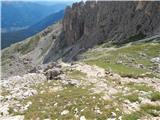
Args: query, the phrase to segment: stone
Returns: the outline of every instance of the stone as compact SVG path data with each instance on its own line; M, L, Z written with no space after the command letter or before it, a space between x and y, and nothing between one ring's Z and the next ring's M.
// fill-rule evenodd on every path
M81 116L80 119L81 120L86 120L85 116Z
M69 84L75 86L80 86L80 81L78 80L72 79L68 81Z
M33 96L33 95L37 94L37 91L35 90L30 90L26 91L23 95L25 97Z
M120 111L119 108L116 108L116 111Z
M58 103L56 103L55 102L54 107L57 107Z
M109 95L105 95L101 97L105 100L111 100L111 97Z
M125 102L123 103L130 104L130 102L128 99L123 101Z
M124 100L124 103L122 104L123 108L123 111L128 114L133 113L131 112L139 111L140 110L140 106L139 103L135 102L132 103L128 100Z
M112 95L117 93L118 91L118 90L114 88L110 88L108 92L108 94Z
M154 57L156 58L152 58L151 61L152 62L156 63L160 63L160 57Z
M120 64L124 63L122 62L124 61L120 61L120 60L115 63Z
M95 113L102 114L102 112L98 109L94 111L97 112Z
M112 112L111 113L112 118L115 118L117 116L116 113Z
M45 72L45 74L48 80L52 80L56 78L56 77L62 73L63 72L59 69L55 68L51 69L50 69Z
M65 115L69 113L69 111L67 110L65 110L61 112L61 115Z
M33 69L29 70L29 73L36 73L37 72L37 68L35 66Z
M0 95L0 101L2 101L6 98L4 96Z
M122 116L120 116L119 115L118 120L122 120Z
M5 104L7 105L0 105L0 115L7 116L9 113L9 104Z
M24 106L24 110L27 110L28 109L31 104L32 106L32 102L30 101L26 103L28 104Z
M101 114L103 113L99 110L101 109L96 106L94 109L95 112L99 114Z
M144 65L142 64L138 64L137 67L140 68L144 68Z

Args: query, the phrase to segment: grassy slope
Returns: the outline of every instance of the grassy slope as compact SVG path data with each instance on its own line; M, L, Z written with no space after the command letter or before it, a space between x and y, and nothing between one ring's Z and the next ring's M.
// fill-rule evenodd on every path
M107 118L112 117L112 112L116 113L116 117L117 119L121 116L122 116L122 120L136 120L142 117L143 116L158 116L158 115L155 111L155 110L160 111L160 106L156 106L148 104L142 105L141 106L139 111L136 111L130 114L125 114L122 109L121 103L125 100L127 99L131 101L132 102L140 102L139 97L142 96L132 90L137 90L140 88L141 91L146 91L146 87L149 88L146 86L144 89L142 89L144 85L138 84L140 85L135 85L131 84L127 86L132 89L127 94L129 95L125 95L121 93L115 95L115 99L111 101L107 101L102 99L100 94L94 94L90 92L87 88L76 87L68 85L67 86L63 86L63 90L57 92L51 91L49 89L58 85L58 81L53 81L51 82L37 85L36 87L38 91L38 95L30 97L22 101L25 104L29 101L33 102L32 103L28 110L23 113L14 113L14 112L11 114L18 115L20 114L25 115L25 120L35 119L39 118L41 120L49 118L51 119L70 120L77 120L80 118L76 118L76 115L81 116L85 116L87 120L88 119L91 120L95 118L97 118L97 120L102 120ZM148 96L155 100L160 100L159 96L160 94L159 92L153 92ZM65 115L61 115L61 112L65 110L69 110L69 113ZM95 112L96 108L97 106L101 112L101 114ZM147 89L149 90L147 91L155 91L151 88ZM42 94L41 91L45 91Z
M36 86L37 92L38 90L38 95L30 97L22 101L24 104L31 100L32 104L28 110L23 113L14 113L11 109L12 114L24 114L26 120L35 119L39 118L41 120L49 118L53 119L57 118L61 120L71 120L80 119L75 117L76 111L75 113L77 107L77 114L80 116L85 116L86 118L91 120L95 118L102 120L111 117L111 112L115 112L117 114L116 119L121 115L123 120L136 120L143 116L159 116L154 110L160 111L160 106L148 105L146 104L140 107L140 111L136 111L130 114L123 113L121 106L122 101L127 99L133 102L140 102L139 97L142 97L136 90L150 93L149 96L144 96L149 98L153 101L160 101L160 92L154 90L150 87L145 84L136 84L132 83L126 84L124 86L130 89L129 94L125 95L122 93L116 94L114 101L106 101L100 98L100 94L93 94L86 88L77 87L71 86L62 86L64 89L61 91L56 92L48 90L53 87L59 84L58 81L50 81L52 82L41 84ZM105 44L98 46L94 49L90 51L90 50L81 55L84 57L83 61L88 64L93 65L97 65L106 69L109 69L124 76L134 76L132 77L140 76L147 72L151 72L148 68L154 65L150 60L151 58L159 56L160 52L160 43L144 43L142 44L136 44L124 46L117 48L111 49ZM66 73L70 78L80 80L86 77L86 74L79 71L67 71ZM94 110L97 105L102 114L97 114ZM65 115L61 115L62 110L69 110L69 114ZM139 64L143 64L144 68L137 68L136 65ZM117 61L120 60L125 64L118 64ZM156 76L158 74L152 73L151 77ZM115 111L117 107L120 111ZM112 84L116 84L112 80ZM41 91L45 91L42 94ZM105 107L109 105L109 108ZM92 86L87 86L90 87Z
M130 76L134 77L143 76L141 75L150 72L150 76L149 74L150 77L156 76L154 77L160 77L158 74L152 72L149 68L153 66L154 65L150 60L155 57L158 57L160 54L160 43L142 43L140 44L126 45L118 48L116 47L115 46L113 50L109 50L108 46L103 45L99 46L93 50L87 52L81 55L84 57L83 61L88 64L92 65L96 65L108 70L110 70L119 74L123 76ZM139 64L141 64L145 67L141 68L138 68L137 65ZM116 62L120 61L123 63L118 63ZM102 50L97 50L100 49ZM92 58L94 59L89 59Z
M17 53L26 54L34 49L37 45L40 39L40 34L39 36L38 34L34 36L25 42L22 43L22 42L12 45L10 48L7 48L2 51L2 62L5 62L8 58L9 60L10 56L13 56L11 55Z
M25 115L25 120L35 119L39 118L41 120L49 118L51 119L70 120L77 120L80 118L76 118L76 115L81 116L85 116L87 120L88 119L91 120L95 118L97 118L97 120L102 120L107 118L112 117L112 112L116 113L116 117L117 119L121 116L122 116L122 120L136 120L144 116L158 116L158 113L154 111L160 111L160 106L156 106L148 104L141 105L139 111L136 111L130 114L127 114L123 112L122 107L122 102L127 99L132 102L140 102L140 97L145 97L150 99L153 101L159 101L160 99L160 92L156 92L152 87L148 86L145 84L136 84L131 82L131 83L124 84L124 87L130 88L127 95L123 93L119 92L118 94L115 94L114 99L110 101L111 100L104 100L101 98L101 94L94 94L87 89L92 88L92 85L82 88L84 87L76 87L69 85L62 85L63 90L57 91L52 90L52 88L57 87L62 84L58 81L56 81L52 80L54 81L49 81L32 87L36 88L38 92L38 95L33 96L23 100L22 103L25 104L31 100L32 104L29 108L28 110L23 113L15 113L12 111L14 115L20 114ZM80 80L86 76L85 74L77 70L75 71L65 73L67 74L69 78L74 78L78 80ZM138 91L148 92L148 96L141 96ZM65 115L61 115L61 112L65 110L69 110L69 113ZM96 113L95 110L97 106L102 113L103 114ZM116 85L115 81L110 81L111 83Z

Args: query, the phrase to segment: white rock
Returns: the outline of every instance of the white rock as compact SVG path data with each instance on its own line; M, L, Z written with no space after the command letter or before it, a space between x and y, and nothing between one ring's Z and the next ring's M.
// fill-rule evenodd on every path
M38 93L36 90L30 90L26 91L23 95L25 97L33 96L34 95Z
M65 110L61 112L61 115L65 115L69 113L69 111L67 110Z
M42 94L46 92L43 90L39 92L41 93L39 94Z
M96 113L101 114L102 114L102 113L99 109L95 111Z
M24 110L27 110L30 105L32 105L32 102L30 101L26 103L28 104L24 106Z
M116 111L120 111L119 108L116 108Z
M102 98L105 100L110 100L112 98L108 95L104 95Z
M81 120L86 120L85 116L81 116L80 119Z
M112 112L111 111L112 117L116 117L117 116L116 113Z
M107 118L107 120L116 120L116 118Z
M4 100L5 97L0 95L0 101Z
M75 108L74 113L78 114L76 113L78 113L78 108Z
M3 116L7 116L9 114L8 110L9 112L9 105L7 104L5 105L0 105L0 112Z
M97 97L93 96L93 100L94 99Z
M13 98L11 97L13 96L9 95L5 97L6 99L11 100Z
M108 93L112 95L112 94L116 94L118 91L114 88L110 88L108 92Z
M160 57L154 57L156 58L152 58L151 61L152 62L160 63Z
M141 102L142 105L147 104L151 104L151 100L146 98L145 100L144 98Z
M122 116L120 116L119 115L118 120L122 120Z
M55 103L54 106L56 107L58 104L59 103Z
M123 103L130 104L131 103L128 99L123 101L125 102Z

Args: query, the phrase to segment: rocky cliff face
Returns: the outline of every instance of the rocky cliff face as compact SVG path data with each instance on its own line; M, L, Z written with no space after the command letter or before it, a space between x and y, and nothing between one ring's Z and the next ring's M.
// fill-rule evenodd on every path
M160 33L160 23L159 25L160 17L160 2L137 2L139 1L133 2L134 1L126 2L119 2L113 1L105 2L107 1L102 2L102 1L98 2L94 1L88 1L85 3L82 2L73 4L71 8L69 7L66 9L65 14L63 21L63 31L60 40L57 40L57 44L53 48L49 56L57 56L57 53L63 55L62 54L58 49L68 48L65 55L64 60L69 60L73 59L76 54L86 49L87 48L95 46L93 45L104 43L102 42L112 41L119 44L137 40ZM55 57L50 59L56 60L59 57ZM45 62L50 61L47 56ZM64 57L64 50L63 54Z

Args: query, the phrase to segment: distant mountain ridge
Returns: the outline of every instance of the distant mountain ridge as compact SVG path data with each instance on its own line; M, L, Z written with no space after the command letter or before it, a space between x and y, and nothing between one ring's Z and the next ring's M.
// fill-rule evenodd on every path
M42 2L35 2L13 1L2 1L1 7L2 11L1 17L2 21L1 28L2 26L2 32L8 32L20 30L24 29L33 25L40 21L46 17L61 10L65 9L66 5L70 4L66 2L60 2L62 3L56 2L50 5L42 4L40 3Z
M2 41L2 49L6 47L7 47L12 44L23 40L41 31L47 27L53 24L59 20L63 18L64 14L64 10L62 10L56 13L54 13L41 20L41 21L33 25L26 29L13 32L2 33L2 37L1 35Z

